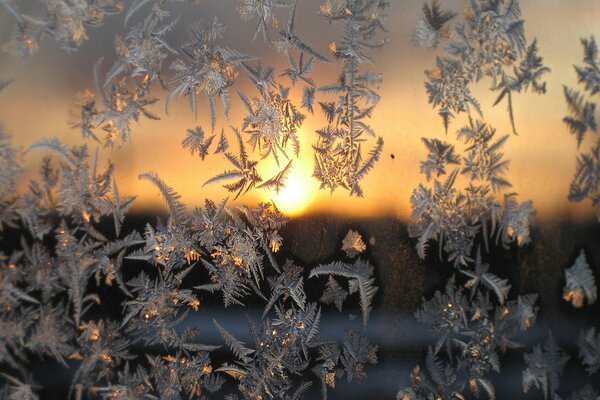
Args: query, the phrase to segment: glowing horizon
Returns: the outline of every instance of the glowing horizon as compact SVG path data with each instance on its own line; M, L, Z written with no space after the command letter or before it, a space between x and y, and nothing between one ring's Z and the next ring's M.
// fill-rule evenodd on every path
M322 212L358 216L393 215L406 219L410 214L410 194L425 179L419 172L419 163L427 156L420 137L434 137L454 143L454 131L466 124L464 118L453 121L447 136L436 111L428 103L423 84L425 77L423 71L434 67L437 53L412 48L411 37L421 2L392 4L388 24L390 43L381 53L375 53L376 70L383 72L385 80L378 91L382 97L370 122L377 133L385 138L384 154L364 182L365 198L349 197L347 192L339 190L332 194L318 189L319 183L312 177L312 146L316 140L314 131L326 125L317 103L314 116L308 115L301 131L302 146L300 158L294 160L288 183L297 183L277 194L267 191L253 190L233 203L253 205L260 201L274 200L278 207L291 215ZM600 38L600 6L592 0L576 0L568 2L552 0L541 3L532 0L521 5L529 39L538 38L540 53L553 71L547 77L549 93L544 96L524 94L515 97L515 115L519 136L512 135L504 150L505 157L511 161L507 176L514 186L510 191L518 192L520 201L532 199L539 219L572 218L579 220L594 220L593 209L589 202L571 203L566 198L575 167L578 143L561 121L567 111L561 84L575 86L576 78L572 65L580 62L583 53L578 39L595 33ZM109 69L114 57L111 32L126 33L120 19L108 18L105 27L91 30L89 40L78 53L66 54L48 39L31 61L24 63L5 53L0 64L0 77L14 77L15 81L0 95L0 121L16 143L26 147L44 137L57 137L71 145L83 143L79 132L68 127L68 111L76 109L72 97L83 90L93 88L91 67L99 54L105 55L104 69ZM181 194L183 202L191 208L209 198L217 201L231 195L218 184L202 187L206 180L227 168L226 160L212 154L203 162L180 146L186 130L198 125L209 127L204 97L200 96L200 115L196 121L186 98L175 99L168 116L164 112L164 94L157 90L154 94L161 99L152 109L161 115L161 121L142 120L133 126L132 142L115 149L100 149L102 160L110 159L116 164L116 177L122 193L138 196L134 210L149 212L163 203L154 187L137 179L139 174L149 171L157 171L163 180ZM259 42L249 42L254 23L240 21L235 9L212 0L192 9L217 13L229 27L237 27L226 38L229 45L239 50L264 57L272 53ZM505 106L490 107L496 98L483 81L475 87L475 95L481 100L486 120L502 134L511 131ZM311 24L299 25L304 38L326 53L332 33L338 39L340 31L320 19ZM244 109L232 91L232 115L228 121L220 114L215 132L240 124ZM320 85L335 81L340 65L318 65L314 75ZM298 19L308 20L315 17L320 0L299 2ZM172 39L178 41L185 33L184 27L201 16L199 12L195 15L185 15ZM5 42L10 32L7 15L0 14L0 41ZM249 84L241 74L236 89L254 95ZM34 174L39 155L27 157L26 165ZM285 61L272 56L270 60L280 73ZM460 0L452 0L445 7L460 10ZM293 100L298 103L300 95L297 88L291 92ZM272 170L267 167L262 178L269 178Z

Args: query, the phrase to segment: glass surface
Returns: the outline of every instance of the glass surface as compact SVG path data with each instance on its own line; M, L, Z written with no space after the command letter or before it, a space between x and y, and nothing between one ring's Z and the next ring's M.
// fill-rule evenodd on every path
M151 376L135 383L159 398L197 397L282 398L311 381L304 398L320 398L322 383L331 398L434 398L489 397L492 385L497 399L543 397L595 399L591 392L568 397L588 385L598 392L596 367L600 362L600 337L589 330L599 322L594 283L600 274L600 167L595 105L600 91L599 58L589 40L599 37L600 3L594 0L521 1L452 0L433 2L456 15L436 28L423 15L426 2L393 0L382 10L377 0L247 0L226 1L0 0L0 124L0 308L0 398L28 398L28 389L41 398L116 398L125 368L143 367ZM444 105L437 104L424 84L448 78L441 91L452 94L463 77L468 87L444 128ZM435 334L425 320L422 307L453 279L465 297L456 304L441 304L430 325L443 327ZM416 367L434 382L427 359L428 350L457 374L457 384L423 384ZM534 85L523 62L534 39L547 70ZM358 356L343 334L350 327L377 346L377 363L371 363L372 346ZM449 182L466 197L470 183L487 192L489 204L443 191L442 183ZM386 29L347 45L353 27L367 27L381 18ZM421 22L440 42L436 49L418 48L414 35ZM544 358L549 331L570 360ZM180 344L185 327L197 327L201 334L191 342L223 347L208 349ZM55 186L31 186L48 164L59 178ZM119 340L93 336L114 320L113 334L125 341L126 356L114 348ZM327 152L337 164L319 180L315 160ZM303 332L315 318L301 315L313 302L320 321L309 341ZM567 104L565 90L576 90L584 96L579 110ZM340 310L325 297L336 288L348 295ZM503 351L503 328L523 347ZM213 221L209 199L217 207L225 198L229 210ZM259 79L257 66L273 68L272 85ZM171 394L162 380L172 366L177 381ZM312 111L302 106L306 90L316 90ZM468 141L469 129L494 134L488 143L480 136ZM319 152L327 132L337 138L331 149ZM427 189L435 193L427 209L417 202ZM537 293L529 318L523 316L528 294ZM374 81L370 89L349 90L361 78ZM226 383L214 394L206 389L218 375ZM493 344L487 355L482 334L492 329ZM539 350L542 365L535 371L527 360ZM333 361L326 344L337 343L342 355ZM219 282L232 283L233 301L223 294ZM273 202L282 214L273 209L254 211L260 202ZM133 47L135 30L143 28L145 42ZM258 340L250 335L246 316L258 327ZM512 41L523 27L527 45ZM452 307L463 307L464 315L448 317ZM185 371L197 380L199 385L181 381ZM250 349L242 354L229 333ZM286 349L275 355L267 339ZM136 233L127 247L115 241ZM256 381L270 374L274 387ZM149 60L150 44L155 47L159 59ZM112 215L125 204L124 220ZM289 311L288 320L277 314L276 307ZM308 363L293 371L291 360ZM349 62L358 62L355 76L350 73ZM484 64L479 51L494 55ZM586 131L578 145L577 128ZM455 148L441 152L442 141ZM449 329L444 318L457 318ZM289 76L305 67L294 82ZM472 49L455 50L468 41ZM368 286L378 287L371 300ZM328 122L328 103L335 112ZM150 283L140 283L143 270ZM491 145L505 135L501 147ZM456 29L465 26L463 40Z

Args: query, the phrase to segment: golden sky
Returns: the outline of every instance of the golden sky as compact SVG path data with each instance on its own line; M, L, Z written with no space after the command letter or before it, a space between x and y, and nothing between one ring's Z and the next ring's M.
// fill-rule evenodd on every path
M388 13L389 45L374 56L377 63L375 69L384 73L384 80L379 91L382 97L370 123L385 140L383 157L364 181L365 198L349 198L347 192L318 191L318 181L312 179L312 144L317 140L314 131L325 125L319 110L307 118L300 133L303 145L290 180L294 186L278 196L260 191L249 192L241 201L251 204L272 198L285 209L297 208L296 202L307 204L306 211L322 211L363 216L390 213L406 219L410 213L410 193L424 178L419 172L419 162L427 156L420 137L433 137L455 143L454 131L466 124L464 119L453 120L447 137L437 112L428 103L424 85L424 70L434 68L436 53L413 48L411 38L422 0L392 0L392 6ZM508 176L521 200L532 199L541 219L564 216L580 219L593 219L591 203L570 204L566 198L575 166L577 148L576 141L561 121L567 110L562 90L563 83L575 87L576 80L572 64L581 62L582 54L579 38L594 34L600 39L600 3L596 0L522 0L528 40L537 37L541 54L552 71L548 78L548 93L544 96L524 93L514 98L515 115L519 136L512 136L504 149L505 157L511 160ZM28 146L43 137L57 137L71 144L82 143L81 135L67 125L69 110L75 110L73 96L87 88L92 89L92 64L103 56L105 71L114 61L113 39L115 32L123 36L129 28L123 27L122 16L108 17L104 27L89 29L90 40L77 52L69 54L61 50L49 39L45 39L38 54L25 63L7 52L0 53L0 78L12 77L16 80L0 96L0 122L18 145ZM185 97L173 102L168 117L164 112L164 92L161 102L151 109L163 118L159 121L143 120L133 126L133 141L118 148L101 150L103 156L115 161L120 191L139 196L137 204L139 210L152 208L161 202L157 191L147 182L138 180L139 173L155 171L182 196L187 206L202 204L204 198L218 200L228 195L219 185L202 187L202 182L227 168L221 157L211 155L204 161L190 155L181 145L186 129L200 125L210 131L205 99L200 97L200 115L196 122ZM209 19L216 14L229 28L224 44L243 52L261 57L263 63L277 67L280 74L285 61L273 56L260 40L250 43L255 22L241 22L232 1L207 0L200 6L178 5L171 10L185 12L176 29L167 39L174 44L185 37L185 27L199 18ZM340 27L330 26L316 15L321 0L299 0L297 22L299 34L323 53L327 52L329 43L340 39ZM483 80L473 92L481 102L486 120L502 134L511 132L505 104L492 108L496 95L488 91L488 81ZM229 121L220 115L216 130L233 125L239 127L243 112L240 100L233 96L232 115ZM339 65L326 65L315 69L317 84L329 84L336 76ZM7 13L0 9L0 44L8 41L13 23ZM249 95L254 94L246 79L241 74L235 88ZM460 11L461 0L442 1L445 7ZM30 156L27 165L33 169L37 157Z

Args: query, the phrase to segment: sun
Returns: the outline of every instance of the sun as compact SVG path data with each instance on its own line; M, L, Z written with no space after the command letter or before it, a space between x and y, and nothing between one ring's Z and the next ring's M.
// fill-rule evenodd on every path
M265 196L265 200L272 201L280 211L287 215L292 216L299 215L309 207L313 200L317 183L311 179L312 172L310 166L300 162L296 162L285 183L285 187L281 188L278 193L273 190L268 191Z

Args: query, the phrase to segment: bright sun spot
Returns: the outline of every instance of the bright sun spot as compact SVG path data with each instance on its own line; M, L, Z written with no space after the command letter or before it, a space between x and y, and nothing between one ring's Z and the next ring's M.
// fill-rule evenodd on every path
M311 174L312 176L311 166L305 165L300 162L294 162L292 169L285 183L285 187L277 193L273 190L266 193L265 200L274 202L278 209L285 214L290 216L297 215L304 211L311 203L316 189L315 188L316 183L312 181Z

